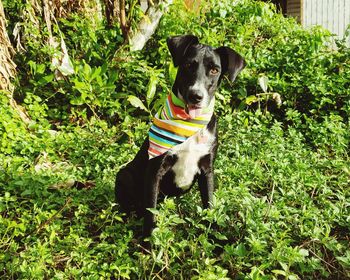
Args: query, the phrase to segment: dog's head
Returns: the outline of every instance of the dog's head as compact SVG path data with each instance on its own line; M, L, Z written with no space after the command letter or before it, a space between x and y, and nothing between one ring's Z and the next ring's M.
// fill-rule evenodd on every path
M182 35L168 38L167 44L173 59L174 66L178 67L177 75L173 87L173 92L187 104L188 110L194 110L208 106L223 76L227 75L230 80L234 81L236 77L245 66L245 61L240 55L233 50L227 47L220 47L215 49L210 46L200 44L197 37L192 35Z

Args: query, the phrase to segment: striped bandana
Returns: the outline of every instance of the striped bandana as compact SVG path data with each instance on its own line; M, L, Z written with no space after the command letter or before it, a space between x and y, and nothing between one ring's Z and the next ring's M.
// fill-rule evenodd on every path
M149 159L159 156L176 146L184 142L199 131L208 124L213 114L215 98L214 97L208 107L194 110L191 108L192 112L185 112L185 104L182 100L175 96L176 95L172 93L168 95L165 103L155 116L149 132L149 150L148 148Z

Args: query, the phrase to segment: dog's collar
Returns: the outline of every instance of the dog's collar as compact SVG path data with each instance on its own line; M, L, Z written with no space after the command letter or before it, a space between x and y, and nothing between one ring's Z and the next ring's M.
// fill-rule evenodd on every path
M184 101L178 97L177 96L177 95L172 92L167 96L167 99L170 95L171 96L171 100L174 105L182 108L185 108L186 106Z
M213 97L208 107L202 108L200 109L200 113L194 117L191 117L187 110L186 105L183 100L177 97L174 93L170 93L167 97L163 105L153 119L153 123L149 132L149 150L148 148L149 159L159 156L170 150L175 146L181 144L201 130L209 123L214 111L215 98Z

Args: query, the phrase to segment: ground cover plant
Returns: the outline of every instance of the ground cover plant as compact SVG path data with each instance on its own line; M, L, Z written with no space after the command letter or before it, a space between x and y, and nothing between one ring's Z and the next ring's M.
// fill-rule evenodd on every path
M162 19L156 33L141 52L128 53L123 50L123 35L117 25L97 20L77 11L58 19L52 33L65 39L74 72L58 80L50 59L54 51L45 44L49 34L45 28L37 29L44 19L26 21L18 15L30 16L33 11L27 2L19 1L3 1L11 41L16 42L14 31L15 23L20 22L25 36L20 41L26 50L14 56L17 67L14 96L30 117L29 123L24 123L5 91L0 92L0 277L7 279L350 279L350 162L349 158L350 136L350 51L343 42L334 40L329 32L318 27L306 30L291 19L283 17L271 4L255 1L205 1L199 8L176 0ZM191 33L212 45L228 45L245 56L248 65L233 86L226 80L217 95L216 111L219 116L219 151L215 166L217 186L214 209L201 210L199 194L195 188L180 199L167 198L156 211L158 224L151 239L154 249L150 255L141 253L138 237L142 223L134 217L126 219L114 203L113 186L116 172L136 153L149 127L149 121L170 89L175 70L164 42L169 35Z

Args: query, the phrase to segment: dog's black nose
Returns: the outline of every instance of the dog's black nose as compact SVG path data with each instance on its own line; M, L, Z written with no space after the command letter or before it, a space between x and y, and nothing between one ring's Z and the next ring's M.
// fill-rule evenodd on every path
M188 99L189 103L193 104L197 104L201 102L203 98L203 94L201 92L197 91L191 91L190 93L189 91Z

